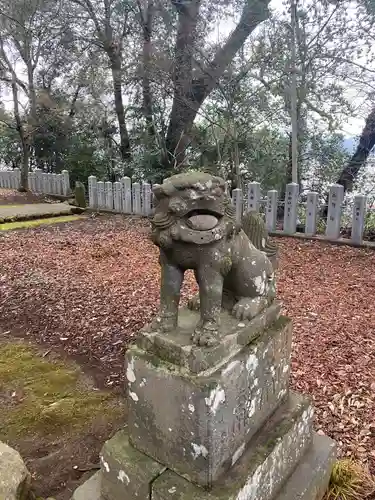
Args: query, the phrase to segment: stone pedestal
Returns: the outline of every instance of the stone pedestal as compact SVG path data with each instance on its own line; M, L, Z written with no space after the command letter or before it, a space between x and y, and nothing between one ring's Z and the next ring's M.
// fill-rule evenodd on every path
M321 498L328 483L331 468L335 455L335 446L331 439L313 434L313 408L309 400L288 390L290 369L291 323L289 319L280 316L280 304L276 303L251 322L240 322L223 311L219 344L213 348L200 348L191 345L191 336L198 319L198 314L187 310L180 310L178 329L170 334L161 334L146 328L139 334L136 344L129 349L126 355L126 375L128 383L129 417L128 429L118 433L104 445L101 455L101 471L75 492L74 500L193 500L316 500Z
M222 332L227 331L230 335L222 336L220 344L213 349L201 348L192 348L190 338L197 319L196 313L187 310L180 313L180 326L174 336L145 331L140 334L137 347L133 347L126 353L127 367L126 374L129 386L129 437L135 447L190 480L204 487L209 487L239 458L247 443L285 398L288 392L291 342L291 323L284 318L279 319L252 343L245 345L238 345L238 337L247 333L253 339L253 329L226 313L222 315ZM265 323L277 318L279 308L276 304L266 316ZM199 366L206 369L197 373Z

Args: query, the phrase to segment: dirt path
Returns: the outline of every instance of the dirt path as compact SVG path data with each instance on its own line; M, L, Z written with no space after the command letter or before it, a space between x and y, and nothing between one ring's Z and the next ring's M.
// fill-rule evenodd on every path
M39 342L61 349L93 367L100 368L106 387L121 387L123 382L123 352L141 326L148 322L157 310L159 290L159 269L157 251L147 238L148 224L134 218L100 217L60 227L45 227L18 233L9 233L2 243L2 256L0 264L0 326L8 330L10 325ZM375 384L375 309L373 305L375 265L375 251L284 238L276 240L282 249L277 291L284 304L286 313L293 319L294 329L292 388L312 395L316 409L316 429L331 436L338 441L341 453L375 465ZM195 285L190 274L184 285L184 299L195 291Z

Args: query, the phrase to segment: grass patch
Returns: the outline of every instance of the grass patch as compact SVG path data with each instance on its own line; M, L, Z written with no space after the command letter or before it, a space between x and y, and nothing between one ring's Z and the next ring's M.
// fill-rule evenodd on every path
M324 500L362 500L369 499L371 495L375 492L375 480L367 470L362 465L357 463L350 459L337 460L333 468L330 480L329 488Z
M44 224L65 223L81 219L84 217L77 215L69 215L65 216L61 216L30 220L10 222L5 222L7 223L0 224L0 231L7 231L17 229L21 229L25 228L36 227Z
M102 414L110 416L114 416L121 411L113 395L103 391L94 390L83 383L82 374L78 367L66 365L61 362L53 362L45 359L35 350L26 344L9 342L4 344L0 344L0 404L1 408L0 431L0 440L9 441L32 435L54 435L74 432L91 424L94 419Z

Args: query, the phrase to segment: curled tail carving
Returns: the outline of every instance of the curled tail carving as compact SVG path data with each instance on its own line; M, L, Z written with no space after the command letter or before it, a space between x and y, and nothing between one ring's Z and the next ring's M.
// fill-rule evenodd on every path
M276 244L270 241L269 235L262 217L257 212L247 212L242 218L242 229L255 247L265 253L270 260L275 270L278 268L278 249Z

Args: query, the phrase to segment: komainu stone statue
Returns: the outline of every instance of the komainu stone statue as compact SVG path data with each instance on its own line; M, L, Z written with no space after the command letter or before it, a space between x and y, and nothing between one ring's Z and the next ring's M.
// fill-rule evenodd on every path
M203 346L211 346L216 344L221 308L229 309L238 320L250 320L271 304L275 297L275 287L274 268L276 264L276 249L269 241L262 221L256 216L248 214L241 223L236 221L234 208L229 197L226 193L224 180L206 173L196 172L176 175L164 180L163 184L154 186L153 191L155 198L155 213L151 219L152 227L152 240L160 249L161 281L160 314L156 321L158 330L171 331L177 327L179 299L184 272L189 269L193 269L199 288L199 296L190 301L189 308L200 309L201 317L193 338L195 344Z

